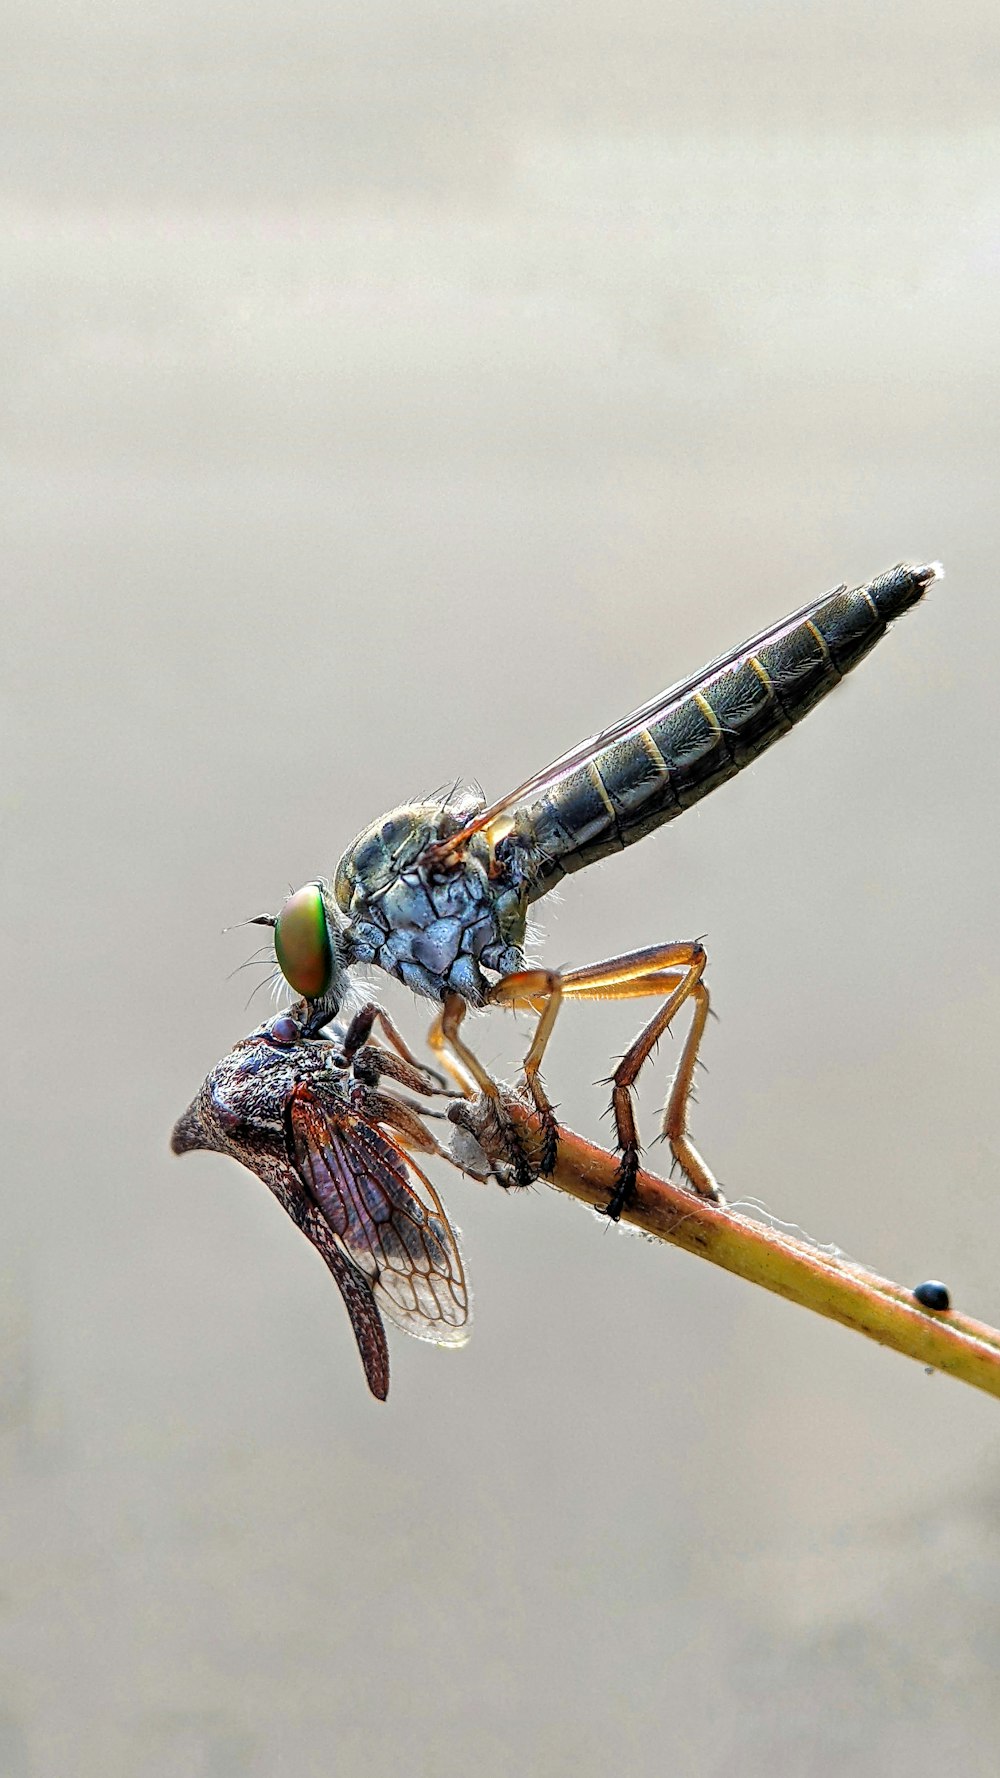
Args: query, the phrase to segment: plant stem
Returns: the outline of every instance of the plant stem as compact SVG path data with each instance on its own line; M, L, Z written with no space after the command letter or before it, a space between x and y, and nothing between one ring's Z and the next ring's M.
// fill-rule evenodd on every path
M753 1222L728 1207L640 1171L635 1204L623 1214L624 1221L852 1329L915 1360L1000 1397L1000 1331L952 1311L934 1312L921 1307L910 1290L787 1235ZM617 1159L572 1132L562 1128L553 1185L594 1208L603 1209L614 1187ZM532 1113L509 1104L527 1133L533 1129Z

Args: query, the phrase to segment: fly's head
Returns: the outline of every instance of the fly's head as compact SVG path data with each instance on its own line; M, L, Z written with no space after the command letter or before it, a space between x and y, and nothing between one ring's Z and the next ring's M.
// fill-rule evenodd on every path
M343 949L343 922L328 884L318 880L306 884L289 896L276 916L259 916L249 923L270 927L273 931L276 963L284 981L306 1004L316 1026L336 1016L342 1005L348 986Z

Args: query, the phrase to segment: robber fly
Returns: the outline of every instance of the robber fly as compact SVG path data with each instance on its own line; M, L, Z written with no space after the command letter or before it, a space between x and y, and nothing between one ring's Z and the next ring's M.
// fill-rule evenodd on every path
M836 685L941 574L937 565L897 566L863 587L838 589L809 604L573 749L494 803L473 795L401 806L366 828L342 855L331 882L312 881L290 897L271 924L279 969L316 1018L337 1014L355 965L374 964L441 1006L429 1040L464 1091L498 1099L498 1087L459 1035L467 1006L530 1007L539 1017L524 1064L525 1085L545 1131L540 1171L553 1170L559 1127L540 1078L541 1061L562 999L656 996L662 1004L622 1058L612 1078L612 1107L621 1165L607 1214L618 1217L633 1193L640 1152L632 1093L641 1067L682 1006L690 1001L694 1012L665 1108L662 1128L675 1160L696 1192L717 1197L715 1180L687 1133L687 1110L698 1049L709 1011L704 950L699 940L658 945L563 973L530 966L523 955L528 909L564 877L635 842L672 819L758 757ZM525 1182L534 1174L511 1122L509 1144L514 1175Z
M399 1086L428 1098L442 1091L444 1083L414 1061L386 1016L369 1004L356 1014L341 1041L320 1037L308 1007L300 1003L263 1024L217 1064L172 1133L173 1152L207 1149L230 1155L259 1176L324 1259L346 1302L371 1393L385 1400L389 1383L389 1357L382 1313L411 1335L443 1345L462 1345L469 1335L470 1301L458 1239L435 1190L409 1151L444 1153L425 1125L426 1109L399 1096ZM383 1048L371 1036L375 1021L379 1019L394 1049Z

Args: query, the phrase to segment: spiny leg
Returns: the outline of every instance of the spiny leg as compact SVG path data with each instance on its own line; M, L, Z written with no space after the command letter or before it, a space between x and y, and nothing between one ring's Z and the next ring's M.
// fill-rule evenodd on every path
M457 1035L458 1026L464 1016L465 1008L459 996L449 994L445 998L441 1011L433 1022L428 1032L428 1043L446 1072L466 1097L472 1098L481 1093L489 1097L496 1085L474 1055ZM448 1003L458 1001L457 1007Z
M383 1094L374 1088L366 1092L361 1105L362 1113L368 1120L390 1128L397 1134L406 1147L448 1158L447 1151L442 1148L423 1122L425 1111L407 1103L394 1094Z
M393 1020L383 1008L377 1007L376 1018L385 1036L402 1059L420 1072L428 1074L434 1073L419 1061L412 1051Z
M425 1097L441 1095L453 1096L444 1078L414 1058L392 1023L375 1003L367 1003L356 1012L344 1033L339 1063L350 1070L355 1086L370 1092L385 1077ZM394 1047L389 1049L371 1036L376 1023L381 1023ZM425 1115L443 1115L428 1111Z
M684 1174L701 1195L719 1200L721 1195L713 1175L690 1139L687 1127L687 1116L692 1094L694 1071L698 1058L698 1053L710 1011L709 992L700 979L692 988L690 997L694 1006L693 1017L673 1080L664 1113L663 1130L674 1158Z
M537 1176L537 1168L533 1166L519 1131L506 1110L500 1089L487 1070L459 1035L459 1028L467 1010L466 1003L458 993L450 992L444 996L441 1012L430 1028L428 1042L447 1071L468 1098L480 1096L487 1101L493 1114L498 1139L506 1151L515 1182L519 1186L529 1186Z
M375 1025L379 1025L396 1054L407 1067L408 1072L400 1072L388 1066L384 1070L413 1088L428 1094L448 1091L445 1079L415 1057L395 1023L383 1009L374 1003L366 1003L354 1016L345 1034L343 1046L345 1059L349 1064L368 1040Z
M497 1003L543 1008L529 1053L531 1073L526 1058L525 1071L539 1115L547 1113L546 1128L559 1132L537 1073L563 997L618 999L665 994L665 1002L623 1057L613 1077L612 1108L621 1160L616 1187L606 1213L616 1219L631 1198L638 1169L639 1146L632 1091L642 1066L684 1002L693 998L696 1008L664 1113L663 1128L674 1158L695 1190L709 1198L719 1197L714 1178L687 1135L686 1114L698 1048L708 1014L708 994L701 981L706 959L699 941L652 947L561 974L539 970L520 972L495 985L490 998Z
M650 947L564 973L537 969L518 972L496 984L490 994L491 1003L542 1009L524 1067L526 1082L545 1131L542 1173L554 1171L557 1156L558 1124L550 1103L541 1086L540 1066L563 996L606 998L644 997L660 993L671 995L684 981L683 969L690 966L695 947L687 943ZM618 1141L625 1168L631 1151L636 1156L632 1177L637 1166L638 1142L630 1096L626 1089L614 1105Z
M612 1077L612 1109L621 1157L615 1189L605 1212L616 1220L633 1197L640 1153L634 1106L634 1087L641 1069L687 999L695 999L695 1012L668 1099L662 1127L674 1159L693 1188L701 1195L717 1200L719 1195L714 1178L688 1137L686 1117L697 1054L709 1010L708 993L701 980L706 960L703 947L697 942L687 947L690 959L663 1004L622 1057ZM640 991L641 976L628 983L619 983L614 991L616 998ZM644 984L646 991L657 991L665 984L661 972L653 972Z
M556 1168L559 1128L554 1109L543 1087L540 1074L542 1060L553 1030L562 1000L562 977L557 973L540 968L516 973L495 984L489 996L490 1005L529 1006L536 1011L541 1001L541 1010L530 1046L522 1064L526 1085L542 1126L542 1145L538 1171L546 1177Z

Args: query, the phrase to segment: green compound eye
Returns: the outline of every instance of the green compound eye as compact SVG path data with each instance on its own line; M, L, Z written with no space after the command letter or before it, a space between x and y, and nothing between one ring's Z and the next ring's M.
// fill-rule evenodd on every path
M275 953L281 972L294 991L307 1000L321 999L330 987L333 975L333 955L321 887L318 883L309 883L289 897L277 918L274 930Z

